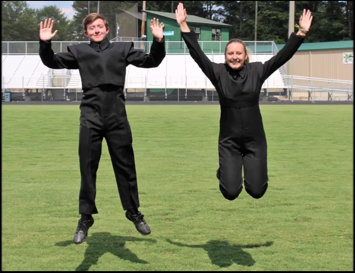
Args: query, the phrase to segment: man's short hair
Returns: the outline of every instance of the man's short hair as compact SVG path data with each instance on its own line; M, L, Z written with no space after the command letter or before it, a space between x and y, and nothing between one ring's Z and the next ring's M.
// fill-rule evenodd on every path
M104 22L107 29L109 28L108 22L104 16L98 13L91 13L84 18L82 23L85 31L87 31L87 25L93 22L97 19L102 19Z

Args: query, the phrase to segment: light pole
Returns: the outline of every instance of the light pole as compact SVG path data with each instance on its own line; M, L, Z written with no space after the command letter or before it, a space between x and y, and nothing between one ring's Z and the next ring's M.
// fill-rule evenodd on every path
M146 15L146 11L145 13L146 7L146 1L143 1L142 10L142 16L141 31L141 37L143 40L146 36L145 31Z
M257 33L257 21L258 5L258 1L255 1L255 19L254 34L254 53L256 53L256 49Z
M255 1L255 22L254 35L254 39L256 42L257 38L257 19L258 5L258 1Z
M294 21L295 17L295 1L289 1L289 17L288 34L288 38L290 35L294 30L295 20Z
M289 38L291 34L294 30L295 22L295 1L289 1L289 16L288 33L288 37L286 38ZM292 63L291 59L287 64L287 73L290 74L291 74L292 70L291 61Z

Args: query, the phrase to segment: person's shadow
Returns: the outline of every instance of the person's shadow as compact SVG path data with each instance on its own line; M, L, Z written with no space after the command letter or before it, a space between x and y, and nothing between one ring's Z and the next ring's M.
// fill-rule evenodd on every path
M135 254L125 247L125 243L128 241L146 241L154 243L157 241L152 239L139 238L127 236L114 236L107 232L101 232L99 233L94 233L86 239L88 246L86 250L84 259L81 263L76 269L76 271L88 271L91 266L97 263L98 259L107 252L111 253L121 259L128 260L132 262L137 263L147 264L148 262L141 259ZM73 240L67 241L59 242L54 245L60 246L64 247L73 244Z
M185 244L174 242L167 238L167 242L175 245L180 246L195 248L202 248L207 252L212 264L214 264L220 267L226 267L230 266L234 263L244 266L251 266L255 264L255 261L249 253L242 250L245 248L251 248L266 247L271 246L274 242L268 242L260 244L236 245L231 245L229 242L225 241L212 240L207 242L206 244L193 245Z

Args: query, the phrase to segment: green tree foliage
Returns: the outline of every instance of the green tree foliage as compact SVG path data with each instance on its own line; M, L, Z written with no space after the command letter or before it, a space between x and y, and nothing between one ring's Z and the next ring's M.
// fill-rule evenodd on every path
M175 10L179 2L183 2L184 3L184 7L188 10L188 14L194 15L210 19L212 19L212 16L216 13L213 11L213 7L218 1L146 1L146 8L147 10L151 10L167 12L175 13ZM142 0L138 2L139 8L141 8L142 4Z
M72 32L72 30L69 25L70 25L70 22L60 10L55 6L47 6L37 11L37 21L38 23L46 18L50 18L54 19L54 29L52 30L58 30L56 36L52 39L62 41L67 40L70 36ZM38 35L38 28L36 34Z
M47 6L42 9L32 9L28 8L26 1L2 1L2 41L35 41L39 39L39 24L42 19L50 17L55 20L55 29L58 29L58 34L52 39L57 40L65 40L69 37L68 34L72 32L69 26L69 21L56 6Z
M304 9L310 9L314 17L311 30L307 36L307 42L316 42L346 40L353 39L353 6L352 1L295 1L295 23L297 23ZM257 40L273 40L277 43L286 43L288 31L289 1L258 1L257 16ZM225 17L224 22L232 25L230 32L230 37L237 37L246 40L254 41L255 31L255 10L256 8L255 1L219 1L219 4L225 8L217 11Z
M25 1L1 1L2 9L2 40L11 40L18 41L33 40L33 33L36 31L38 38L38 30L37 25L34 19L35 17L35 10L29 9Z
M146 9L148 10L152 10L166 12L175 12L176 6L179 3L176 1L146 1ZM143 7L142 2L143 1L139 1L138 4L138 10L141 11Z
M212 20L213 18L216 13L214 9L215 9L215 7L219 1L186 1L185 0L184 5L188 13L189 14L201 17ZM177 4L176 3L175 7L176 9ZM174 10L175 13L175 9Z
M221 1L220 8L215 12L218 12L220 16L224 16L225 18L223 22L231 25L230 32L230 37L237 37L243 40L253 40L254 38L255 1Z
M354 38L348 36L347 20L346 11L346 1L328 1L328 3L320 5L315 9L314 16L314 20L316 21L314 29L314 31L312 26L312 32L310 37L310 41L333 41L342 40L346 38L350 39Z
M253 41L255 37L255 12L257 3L257 40L273 40L277 43L284 43L288 38L289 1L186 1L182 1L189 14L230 24L230 37L237 37L249 41ZM88 40L85 36L82 21L89 12L97 12L98 6L98 1L73 1L73 7L76 12L72 20L68 20L56 6L48 6L39 10L29 9L25 1L2 1L2 40L18 41L22 40L38 40L39 21L47 16L55 19L55 29L59 30L54 40ZM307 42L314 42L348 40L353 40L353 1L295 1L295 23L297 23L303 9L310 9L314 17L311 31L307 34ZM116 15L137 4L138 12L142 11L142 1L99 1L99 11L108 19L110 28L109 39L116 37ZM146 10L152 10L170 12L174 13L179 1L146 1ZM138 24L139 32L142 24Z
M97 5L97 1L74 1L73 6L76 12L72 21L73 36L72 37L73 40L87 40L87 38L84 34L84 29L82 23L83 19L90 13L97 12L99 7L99 13L103 14L109 23L109 27L110 31L107 38L111 39L115 38L116 34L116 14L122 13L122 11L130 8L138 2L132 1L100 1L99 6Z
M277 43L281 43L287 40L288 30L289 6L289 1L258 1L258 7L257 9L258 13L257 17L258 21L257 28L257 40L273 40ZM250 40L254 40L254 36L253 38Z
M142 12L143 6L141 1L100 1L99 6L99 12L105 16L109 23L110 32L107 37L112 40L116 35L116 14L122 13L122 10L126 10L137 4L137 8L138 12ZM91 12L97 12L98 6L96 1L74 1L73 6L76 12L73 19L72 24L73 33L72 38L74 40L85 40L87 39L84 34L84 30L82 24L83 19ZM154 10L166 12L174 12L179 1L146 1L146 10ZM203 17L211 17L213 12L209 15L204 11L203 6L206 5L212 6L215 1L186 1L185 5L187 9L192 11L191 14ZM138 34L140 30L141 25L139 24Z

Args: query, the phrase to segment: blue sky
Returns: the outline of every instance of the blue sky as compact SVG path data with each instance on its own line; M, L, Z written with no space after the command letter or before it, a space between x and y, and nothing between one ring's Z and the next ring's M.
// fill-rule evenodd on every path
M28 5L29 8L38 9L42 9L43 7L53 5L59 8L64 14L68 19L72 19L74 15L74 11L72 7L73 1L26 1Z

